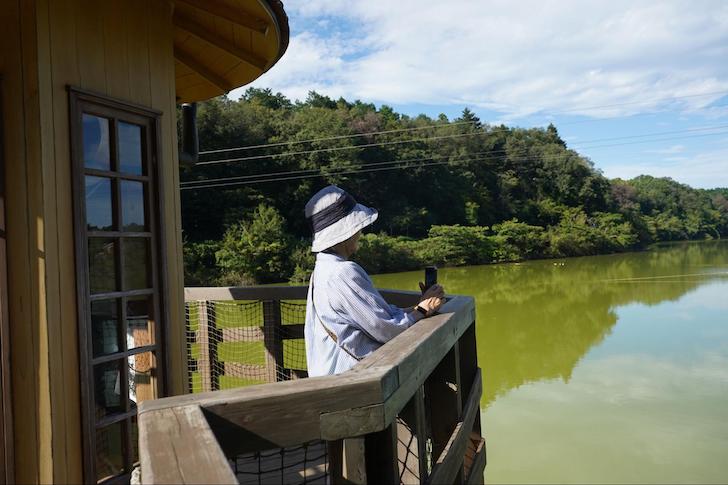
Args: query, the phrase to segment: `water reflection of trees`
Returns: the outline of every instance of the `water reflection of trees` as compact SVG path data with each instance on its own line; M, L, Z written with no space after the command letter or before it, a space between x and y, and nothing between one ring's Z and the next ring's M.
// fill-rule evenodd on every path
M560 261L538 261L517 265L502 265L452 269L442 272L440 280L451 293L474 295L477 304L479 360L484 372L484 403L488 404L509 390L531 381L554 378L569 380L575 366L591 347L601 342L610 332L617 321L616 308L630 303L653 305L679 298L689 291L719 276L693 276L728 269L728 244L719 241L696 244L676 244L652 252L569 259Z

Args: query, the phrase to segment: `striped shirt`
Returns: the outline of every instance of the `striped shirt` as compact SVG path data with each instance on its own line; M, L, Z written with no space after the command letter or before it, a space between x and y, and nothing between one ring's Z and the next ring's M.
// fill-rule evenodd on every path
M351 354L360 359L368 355L415 323L420 313L410 314L395 306L387 303L376 289L366 272L357 264L334 254L318 253L308 292L305 328L305 338L308 372L310 377L341 373L353 367L357 361ZM338 343L331 339L326 328L336 335Z

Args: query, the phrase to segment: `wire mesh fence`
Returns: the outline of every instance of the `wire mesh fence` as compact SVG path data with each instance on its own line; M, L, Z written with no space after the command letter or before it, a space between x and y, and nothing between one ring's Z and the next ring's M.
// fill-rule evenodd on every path
M229 389L307 377L304 332L306 301L266 300L237 300L233 301L186 301L186 325L189 387L192 393ZM327 442L313 441L298 446L253 452L229 457L230 463L240 483L251 484L284 483L289 484L326 484L331 473ZM397 431L400 478L402 482L419 481L417 441L410 425L398 418Z
M303 326L305 318L305 302L286 301L190 301L186 305L186 317L189 385L192 393L233 388L305 377L307 376Z

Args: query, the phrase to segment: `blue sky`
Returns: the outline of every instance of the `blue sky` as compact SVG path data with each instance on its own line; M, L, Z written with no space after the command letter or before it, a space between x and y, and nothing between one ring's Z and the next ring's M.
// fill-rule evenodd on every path
M332 97L391 105L398 111L413 116L422 113L435 117L441 113L455 119L467 105L486 123L526 127L545 126L552 121L570 146L591 159L607 176L629 178L644 173L668 177L698 187L728 186L728 1L632 1L586 2L574 0L545 1L421 0L286 0L291 32L290 48L280 62L253 84L257 87L268 87L293 99L304 99L310 89Z

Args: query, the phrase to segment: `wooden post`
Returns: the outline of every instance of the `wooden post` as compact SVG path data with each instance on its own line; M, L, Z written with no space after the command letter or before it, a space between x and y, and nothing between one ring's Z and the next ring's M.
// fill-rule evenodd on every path
M442 360L427 380L425 385L426 405L428 413L428 418L431 428L433 445L432 456L433 464L445 449L452 434L459 421L462 410L462 393L459 343L455 344ZM454 483L461 483L463 477L459 475Z
M216 314L215 302L207 302L206 308L207 320L208 354L209 358L210 382L210 387L212 391L220 389L219 381L219 377L221 373L221 366L218 360L218 345L222 338L222 330L218 328Z
M366 475L368 483L375 484L400 484L398 460L397 459L397 422L391 424L382 431L369 434L365 436L365 447Z
M199 345L199 352L197 364L197 368L201 377L201 392L212 391L211 382L211 371L208 348L209 344L208 309L208 301L198 301L198 332L196 340Z
M283 348L281 334L281 325L280 300L265 300L263 303L263 310L264 324L263 328L266 353L265 357L268 376L268 382L275 382L282 379L283 369Z
M475 376L478 371L476 329L474 321L463 334L459 340L461 377L463 386L462 392L464 396L470 395ZM469 473L467 480L470 483L483 483L482 469L485 465L485 456L486 452L484 443L475 446L482 447L482 463L468 463ZM478 411L475 418L471 432L473 436L482 437L481 430L480 412ZM479 474L479 476L473 476L473 473Z

